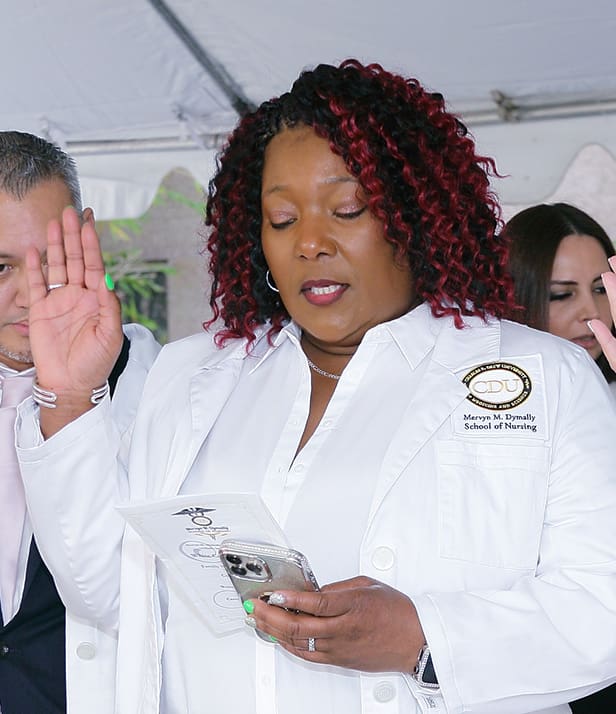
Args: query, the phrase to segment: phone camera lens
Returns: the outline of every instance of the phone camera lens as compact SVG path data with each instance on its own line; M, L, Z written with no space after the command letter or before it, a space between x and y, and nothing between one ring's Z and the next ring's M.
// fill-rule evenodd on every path
M243 567L238 565L234 565L231 567L231 571L235 574L239 576L244 576L248 573L247 572L246 568Z
M238 565L242 562L240 557L238 555L232 554L228 554L225 556L227 561L234 565Z
M260 574L264 571L261 565L255 562L249 562L246 564L246 568L252 572L257 575L262 575Z

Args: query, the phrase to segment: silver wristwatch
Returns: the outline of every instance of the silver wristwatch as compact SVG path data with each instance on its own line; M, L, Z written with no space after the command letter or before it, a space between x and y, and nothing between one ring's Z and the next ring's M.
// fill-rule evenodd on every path
M440 688L434 667L432 661L430 650L427 644L422 647L419 654L417 663L412 676L420 686L436 690Z

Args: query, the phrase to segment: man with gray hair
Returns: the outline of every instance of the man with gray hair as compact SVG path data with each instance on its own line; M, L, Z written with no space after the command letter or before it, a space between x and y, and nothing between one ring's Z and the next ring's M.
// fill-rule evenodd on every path
M75 161L57 146L41 138L17 131L0 132L0 444L0 663L0 714L83 712L102 714L113 711L112 688L106 685L114 678L117 635L113 630L94 626L88 616L88 603L80 601L78 587L63 590L62 583L72 578L77 584L81 574L65 572L58 578L46 568L46 544L43 534L39 539L37 524L30 519L27 508L28 496L21 479L15 448L14 430L18 404L31 396L34 370L29 338L28 294L25 259L26 251L32 245L45 257L49 221L59 220L65 207L74 206L85 221L95 222L92 208L83 210ZM124 325L124 346L109 381L111 391L118 385L111 402L119 430L127 429L147 372L160 348L150 333L137 325ZM60 476L49 472L50 481ZM50 284L49 290L63 286Z

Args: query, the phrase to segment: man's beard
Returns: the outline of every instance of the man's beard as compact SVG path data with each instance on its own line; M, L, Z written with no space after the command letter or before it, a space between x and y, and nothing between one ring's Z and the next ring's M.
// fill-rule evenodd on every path
M0 355L12 360L12 361L24 364L33 364L32 354L30 351L16 352L12 351L0 344Z

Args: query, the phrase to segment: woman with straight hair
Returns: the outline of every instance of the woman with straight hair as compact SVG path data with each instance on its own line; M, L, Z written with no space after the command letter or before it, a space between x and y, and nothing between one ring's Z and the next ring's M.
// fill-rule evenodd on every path
M585 348L601 370L613 393L616 397L616 351L610 364L608 358L614 349L613 321L603 276L609 273L609 260L615 252L612 242L601 225L581 209L566 203L535 205L519 212L508 221L502 234L510 243L509 267L514 279L516 306L513 316L516 320L567 339ZM571 704L574 714L598 714L616 711L616 684Z
M514 279L516 307L510 316L517 321L567 339L585 348L598 365L607 381L612 384L616 379L616 374L609 364L599 343L588 324L591 319L600 319L612 329L613 325L608 298L601 277L609 268L608 259L616 252L608 235L599 223L581 209L566 203L537 204L519 212L506 223L502 233L510 245L509 269Z

